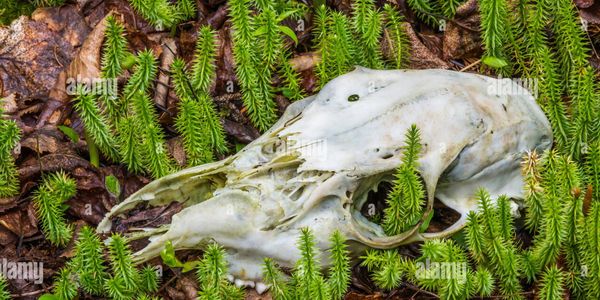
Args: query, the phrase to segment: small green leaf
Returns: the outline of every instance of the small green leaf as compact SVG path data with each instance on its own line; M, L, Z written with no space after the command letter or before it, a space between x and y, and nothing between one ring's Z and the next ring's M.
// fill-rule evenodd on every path
M119 181L115 176L111 175L105 177L105 186L109 193L113 195L113 196L117 198L119 197L121 193L121 189Z
M456 243L458 245L463 247L467 247L468 245L467 246L465 231L463 230L455 234L451 237Z
M137 57L132 53L127 51L125 54L125 57L122 63L122 65L123 69L131 69L137 62Z
M70 206L64 203L63 202L60 206L60 209L63 211L61 212L66 212L69 208Z
M288 88L283 88L279 91L281 91L283 95L284 96L289 99L290 98L294 95L292 90Z
M280 22L297 13L298 13L299 10L295 9L290 9L292 10L285 11L281 13L278 17L278 19Z
M263 26L261 26L255 29L253 35L255 36L259 36L265 34L266 30L266 28L263 24Z
M432 210L427 217L423 222L420 227L419 232L422 233L426 231L429 226L430 222L432 219L434 214Z
M281 32L289 37L294 41L296 45L298 44L298 40L297 36L294 31L290 28L286 26L281 25L279 26L278 26Z
M89 134L85 129L84 131L84 135L86 142L88 146L88 150L90 159L90 164L98 169L99 165L100 157L97 146Z
M170 267L176 268L183 267L184 265L175 255L174 247L170 241L167 241L166 245L165 243L165 247L160 253L160 255L164 263Z
M68 137L75 143L76 143L79 141L79 137L77 133L70 127L62 125L61 125L59 126L58 127L60 131Z
M52 294L43 294L42 296L37 299L40 300L59 300L59 299L56 295Z
M313 7L318 7L326 4L326 0L317 0L313 1Z
M489 57L486 57L481 61L485 64L494 68L501 68L507 66L508 64L505 60L500 58L488 56Z
M185 273L196 269L196 267L200 262L199 260L195 260L193 261L189 261L184 263L183 265L182 272Z
M235 151L236 153L242 150L246 145L247 144L236 143L235 146Z

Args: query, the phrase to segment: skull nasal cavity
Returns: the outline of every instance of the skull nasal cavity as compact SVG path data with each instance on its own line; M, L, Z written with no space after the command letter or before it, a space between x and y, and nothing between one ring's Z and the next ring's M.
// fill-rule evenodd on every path
M381 155L381 158L384 159L388 159L394 156L392 155L394 154L388 153Z
M348 101L351 102L358 101L359 99L359 95L355 94L353 94L348 97Z

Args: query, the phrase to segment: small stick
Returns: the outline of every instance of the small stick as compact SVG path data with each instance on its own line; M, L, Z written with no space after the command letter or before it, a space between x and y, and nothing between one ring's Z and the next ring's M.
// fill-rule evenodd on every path
M463 72L468 70L472 68L474 66L480 63L481 61L481 59L478 59L478 60L468 65L460 70L459 71L459 72Z

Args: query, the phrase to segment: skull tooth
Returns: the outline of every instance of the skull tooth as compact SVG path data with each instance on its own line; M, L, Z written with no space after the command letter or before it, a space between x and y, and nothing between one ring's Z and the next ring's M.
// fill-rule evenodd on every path
M258 294L263 294L268 288L269 287L265 284L261 282L257 282L256 285L255 290L256 290Z
M239 279L235 279L234 282L236 287L240 288L243 287L245 282L243 280Z
M255 288L255 282L253 281L248 281L240 279L235 279L232 275L228 275L227 277L229 281L233 282L234 283L236 287L241 288L249 287L250 288Z

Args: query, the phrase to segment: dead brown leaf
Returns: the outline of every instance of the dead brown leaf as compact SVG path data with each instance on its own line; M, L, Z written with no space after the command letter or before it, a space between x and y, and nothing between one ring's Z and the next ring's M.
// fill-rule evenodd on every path
M258 294L255 289L251 288L247 288L246 291L245 300L271 300L273 299L271 295L268 291L262 294Z
M38 127L42 126L48 123L56 125L67 116L65 111L60 108L67 104L73 91L73 80L90 80L100 78L100 55L106 27L106 16L89 34L83 43L77 54L67 68L59 74L58 79L50 92L49 96L50 100L41 114Z
M167 285L166 290L167 294L169 298L169 299L176 300L187 300L185 293L176 288L175 288L168 286Z
M411 69L426 69L435 68L444 69L448 69L452 66L450 64L442 60L423 44L409 23L403 23L404 27L410 40L411 46L411 57L409 67Z
M221 94L226 93L231 94L239 90L236 84L237 81L235 73L235 64L233 55L231 35L231 29L228 22L218 32L217 38L219 46L217 54L220 59L216 62L217 69L216 72L217 76L214 89L216 94Z
M588 8L594 5L595 0L574 0L574 2L578 8Z
M74 45L79 44L76 38L85 32L86 26L81 16L67 5L60 10L60 17L58 10L40 10L36 13L45 13L49 21L59 18L70 19L76 26L65 28L53 26L51 21L45 22L32 19L22 16L7 27L0 28L0 71L0 78L2 88L1 95L8 95L13 93L17 94L17 101L34 98L40 98L45 99L57 80L58 74L69 64L75 53Z
M460 6L454 19L448 23L444 32L443 41L443 55L444 59L462 59L472 57L480 57L482 52L481 37L479 30L480 17L477 11L477 4L475 0L471 0Z
M37 219L35 216L35 211L32 203L31 202L24 207L20 209L15 209L7 213L0 215L0 225L7 229L14 234L18 236L28 237L32 236L38 232L37 223Z
M300 72L314 68L320 61L322 57L318 53L314 52L307 52L296 56L290 59L289 62L293 69Z
M0 107L2 111L3 111L5 115L12 115L17 113L18 109L18 107L16 101L16 95L13 93L2 99L4 100L0 102Z
M226 133L230 135L235 137L239 142L244 143L249 143L255 139L260 135L257 130L252 127L245 126L237 122L231 121L227 119L223 119L223 126Z
M168 140L167 143L168 150L171 155L175 160L178 165L182 167L186 166L187 160L184 149L183 145L183 141L181 137L179 136Z
M60 151L68 150L71 148L67 146L62 142L62 134L55 129L53 130L43 129L37 130L32 134L30 134L24 138L21 142L21 147L29 149L38 154L56 153Z
M15 243L17 240L17 236L9 230L3 226L0 226L0 245L5 246Z
M373 300L384 299L383 295L376 293L371 295L367 295L361 294L355 292L351 292L347 294L344 299L347 300Z
M590 24L600 24L600 1L595 1L592 5L585 7L581 7L580 12L581 17L585 20Z
M177 281L176 286L184 295L184 299L189 300L193 300L197 299L198 295L198 285L194 276L193 272L180 276Z

